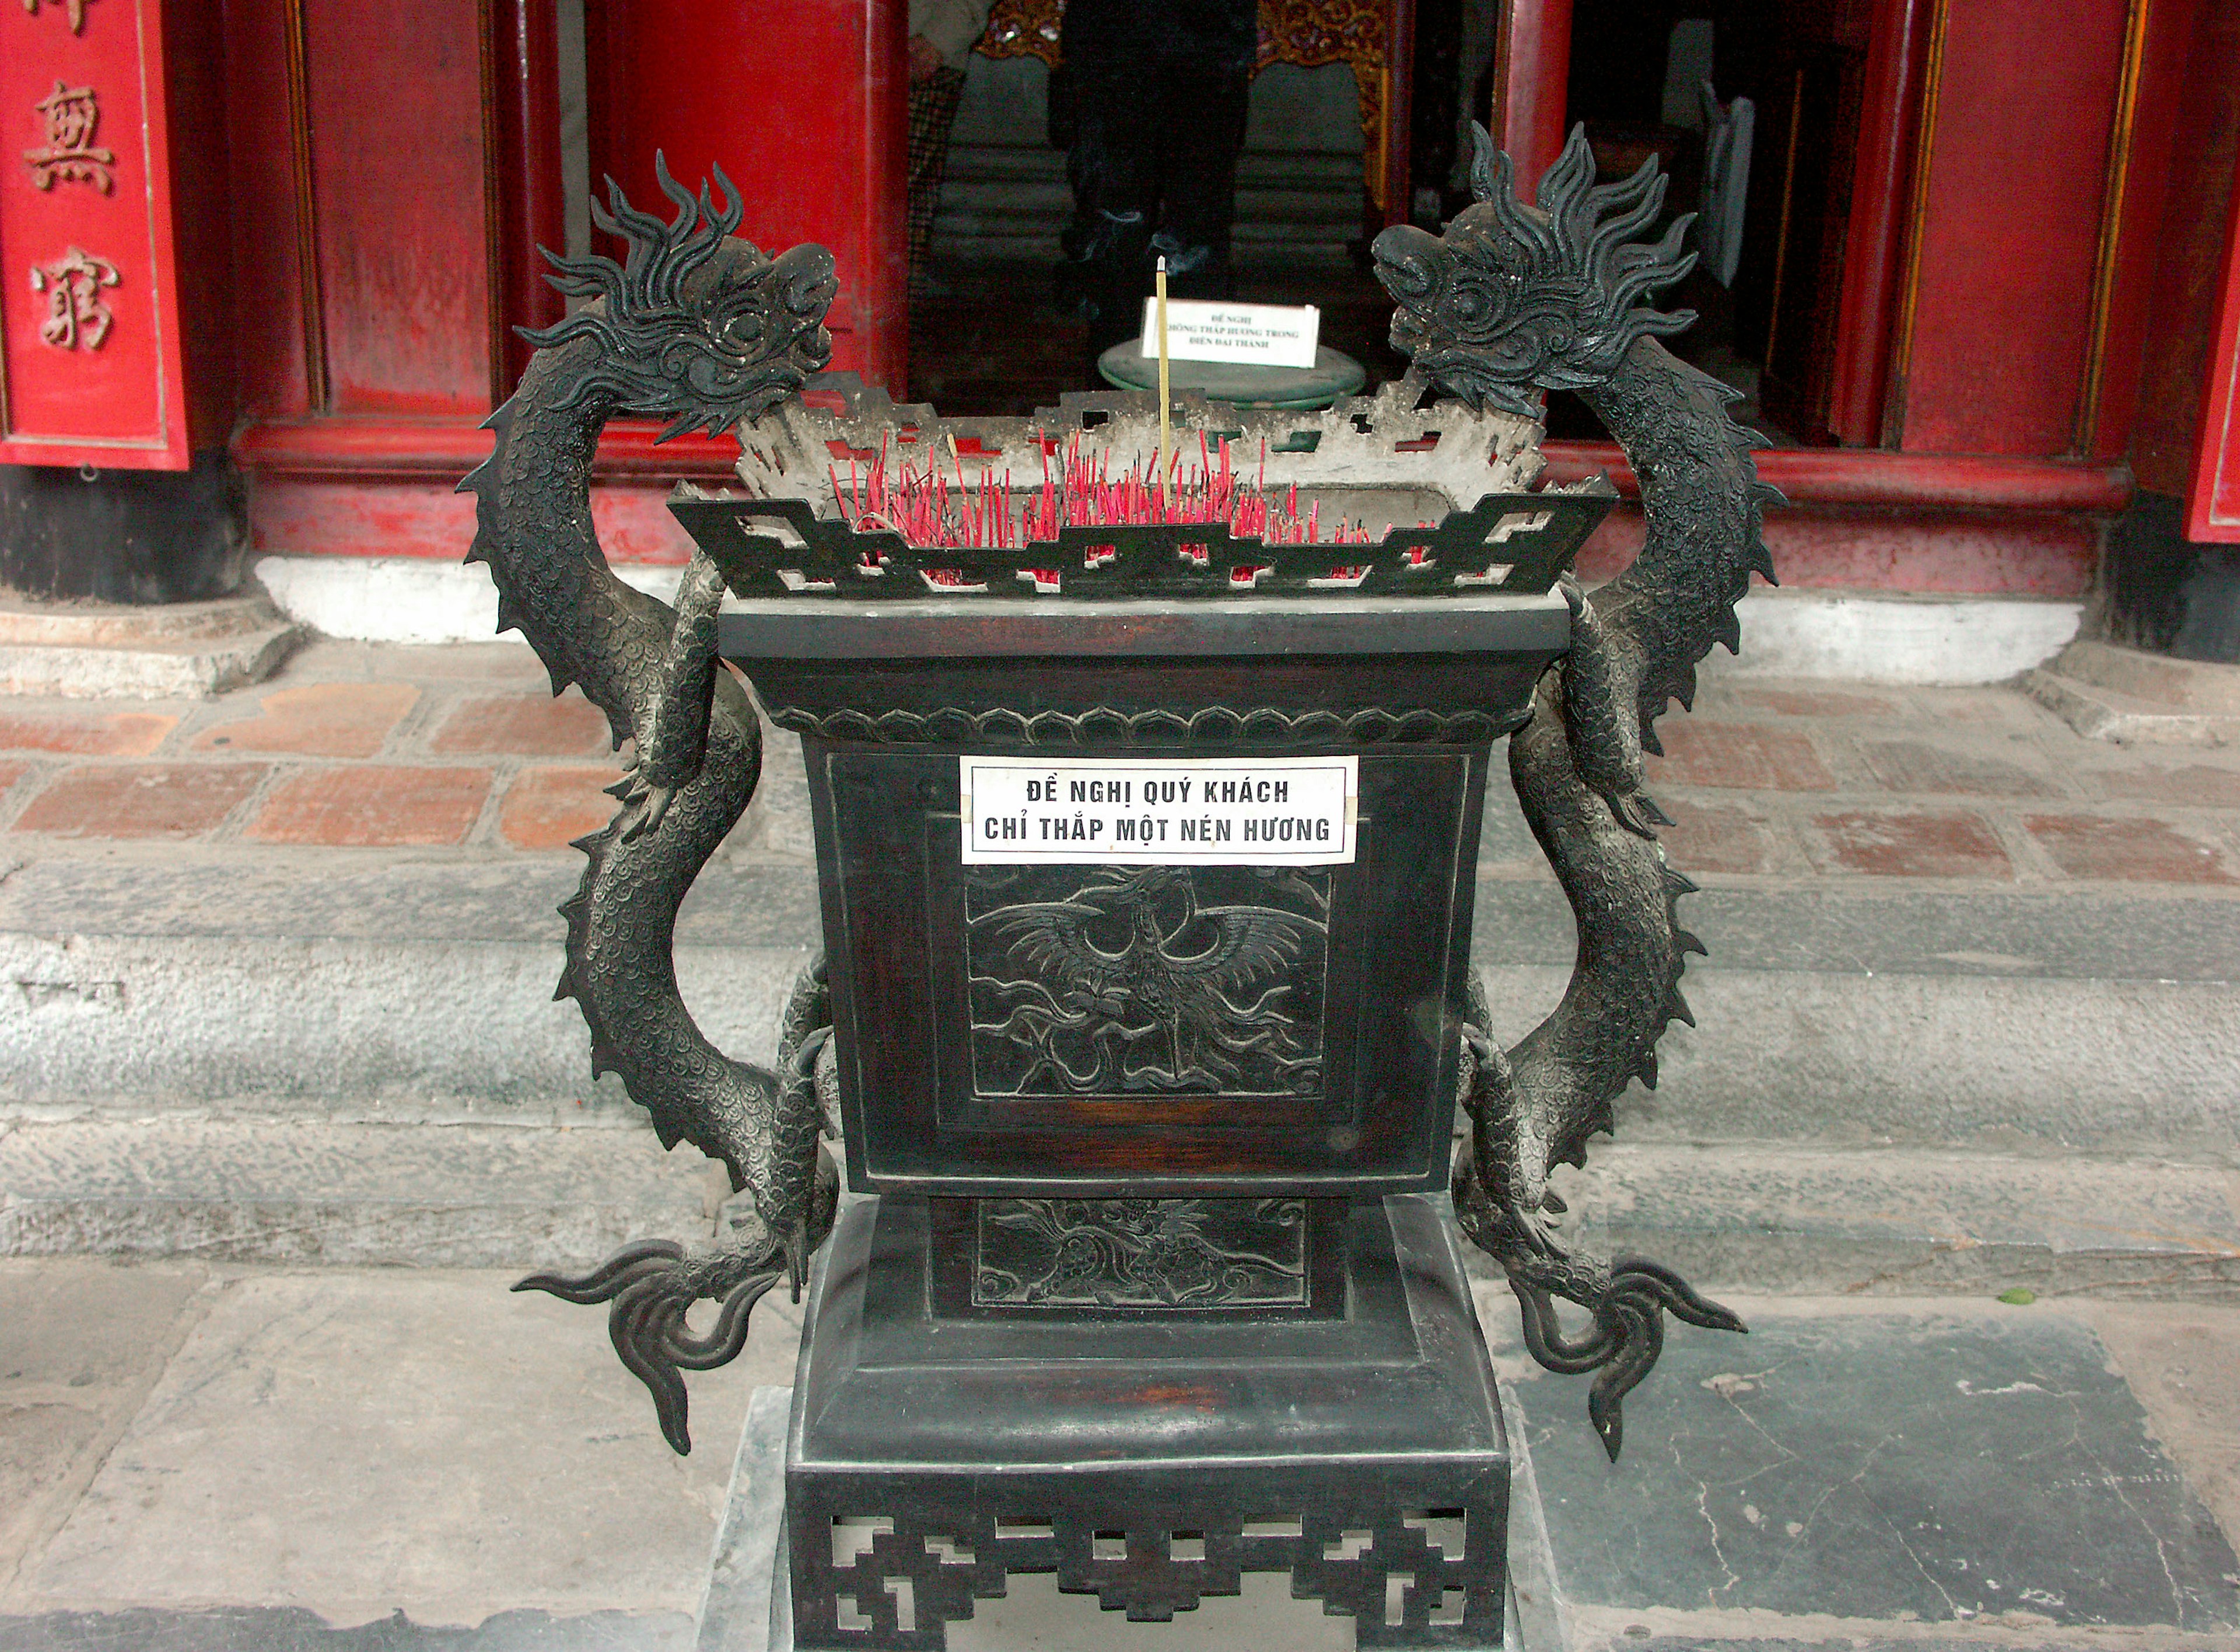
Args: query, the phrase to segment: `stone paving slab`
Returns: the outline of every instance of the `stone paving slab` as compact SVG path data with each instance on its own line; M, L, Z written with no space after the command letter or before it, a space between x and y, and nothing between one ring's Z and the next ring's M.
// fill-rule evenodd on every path
M87 1257L36 1262L0 1262L0 1591L5 1590L25 1555L43 1543L70 1510L101 1459L125 1428L202 1308L208 1271L197 1264L128 1268Z
M1906 1632L1908 1625L1891 1626L1897 1633L1877 1633L1877 1627L1843 1622L1816 1623L1779 1620L1765 1624L1763 1634L1754 1634L1748 1613L1692 1622L1690 1615L1656 1613L1645 1622L1631 1613L1582 1612L1568 1652L2229 1652L2229 1636L2133 1631L2074 1632L2050 1635L2042 1631L1990 1629L1983 1636L1958 1637L1934 1633Z
M363 1624L337 1628L303 1609L240 1608L190 1611L139 1609L112 1613L61 1612L15 1620L0 1619L0 1652L690 1652L695 1631L691 1617L681 1613L595 1612L566 1616L533 1610L499 1613L474 1626L429 1626L414 1622L402 1612Z
M1679 817L1665 837L1677 864L1717 876L1814 879L1855 886L1934 881L2067 888L2155 885L2240 890L2240 752L2144 752L2084 740L2012 687L1950 690L1730 680L1717 665L1708 669L1695 716L1666 720L1668 755L1650 763L1650 788ZM15 755L0 794L0 838L110 842L147 828L110 800L138 780L183 786L195 764L230 764L247 778L246 790L164 827L163 836L209 844L297 842L332 848L430 842L500 859L550 853L612 809L598 791L620 767L603 749L597 715L576 695L550 701L534 657L517 644L420 648L321 643L303 650L273 684L216 702L150 699L121 712L23 698L0 723L0 749ZM750 856L797 860L808 848L797 744L769 738L763 791L734 846ZM1519 828L1497 807L1488 849L1497 862L1538 863ZM144 718L152 738L103 738L122 714ZM304 803L348 796L352 806L305 810Z
M2154 1435L2184 1469L2188 1482L2237 1547L2240 1547L2240 1308L2099 1301L2080 1301L2070 1306L2095 1331L2146 1412Z
M412 1625L475 1627L508 1612L576 1620L598 1612L655 1622L651 1644L677 1644L676 1626L697 1617L737 1439L753 1385L790 1375L799 1322L791 1304L777 1297L739 1364L694 1383L692 1422L704 1449L679 1460L660 1439L646 1394L612 1356L600 1313L508 1289L508 1275L332 1272L253 1275L226 1281L60 1528L0 1600L0 1611L55 1626L55 1613L283 1609L348 1629L406 1613ZM598 1641L530 1638L526 1621L515 1636L463 1645L641 1644L637 1629Z
M1563 1593L1576 1612L1655 1624L1657 1612L1732 1615L1725 1639L1783 1638L1777 1618L1836 1620L1846 1627L1922 1625L1956 1640L1990 1632L2157 1630L2229 1641L2240 1622L2240 1563L2088 1323L2039 1308L1864 1312L1777 1299L1735 1304L1752 1326L1747 1339L1676 1327L1656 1373L1626 1401L1626 1452L1613 1466L1584 1422L1584 1382L1543 1376L1509 1357ZM1785 1638L1817 1640L1800 1623Z
M690 1379L697 1452L679 1461L660 1442L644 1393L612 1358L599 1312L507 1291L506 1274L124 1268L77 1261L0 1263L0 1416L63 1395L105 1419L100 1436L43 1435L68 1468L8 1558L23 1562L0 1588L0 1648L10 1652L756 1652L735 1607L755 1568L717 1534L757 1505L767 1533L769 1469L799 1330L796 1309L768 1298L741 1362ZM2178 1304L2017 1308L1947 1302L1744 1299L1749 1339L1674 1328L1661 1366L1629 1401L1626 1455L1608 1465L1584 1422L1585 1380L1546 1376L1523 1357L1506 1290L1484 1286L1479 1306L1525 1447L1517 1495L1539 1493L1560 1587L1534 1608L1542 1635L1525 1652L1697 1648L1962 1652L2223 1652L2235 1642L2240 1569L2215 1522L2240 1513L2240 1311ZM1347 1627L1289 1597L1278 1575L1272 1588L1155 1626L1128 1626L1032 1577L951 1635L958 1652L1107 1647L1119 1652L1350 1644Z

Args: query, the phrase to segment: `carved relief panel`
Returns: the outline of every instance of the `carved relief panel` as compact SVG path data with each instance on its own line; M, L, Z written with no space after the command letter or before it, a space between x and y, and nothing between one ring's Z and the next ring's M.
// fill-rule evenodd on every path
M822 849L830 860L823 901L851 1186L962 1196L1061 1189L1151 1197L1422 1188L1443 1181L1452 1020L1460 1011L1484 748L1394 749L1361 756L1357 858L1330 866L1102 864L963 864L957 748L879 749L810 738L805 743ZM990 1236L997 1249L1021 1245L1025 1229ZM852 1006L876 1002L882 1014L858 1023ZM1397 955L1372 936L1410 936Z
M1311 1096L1320 1092L1331 875L1324 869L1230 867L978 867L965 872L966 966L970 989L972 1084L975 1095L1029 1097L1120 1093Z

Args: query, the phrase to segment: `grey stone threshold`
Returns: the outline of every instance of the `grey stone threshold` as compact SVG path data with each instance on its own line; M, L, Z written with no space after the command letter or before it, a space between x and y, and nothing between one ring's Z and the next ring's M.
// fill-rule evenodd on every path
M87 1254L138 1259L186 1258L215 1262L585 1270L630 1240L657 1236L689 1242L708 1236L727 1183L717 1165L688 1146L664 1154L650 1128L623 1119L605 1128L299 1122L170 1116L157 1119L20 1123L0 1133L0 1256L43 1256Z
M0 1256L98 1255L330 1265L584 1269L637 1237L705 1237L728 1188L717 1167L688 1146L663 1154L649 1129L622 1110L566 1129L507 1124L294 1121L168 1114L156 1118L21 1121L0 1132ZM1702 1289L1883 1295L2031 1291L2228 1301L2240 1296L2240 1176L2217 1167L2149 1161L1785 1146L1761 1142L1690 1144L1599 1141L1584 1172L1561 1171L1557 1184L1570 1207L1557 1232L1595 1250L1645 1255L1674 1266Z
M1683 919L1711 948L1707 969L1838 974L2240 983L2240 896L2217 890L2105 889L1737 887L1708 887L1683 902ZM219 848L194 853L43 854L0 876L0 930L51 936L225 936L557 943L563 930L555 909L575 889L581 866L570 857L515 861L370 855ZM756 863L721 856L703 873L678 921L680 946L811 948L822 943L815 868L806 864ZM1482 963L1570 964L1574 931L1560 890L1546 878L1482 876L1477 889L1476 953Z

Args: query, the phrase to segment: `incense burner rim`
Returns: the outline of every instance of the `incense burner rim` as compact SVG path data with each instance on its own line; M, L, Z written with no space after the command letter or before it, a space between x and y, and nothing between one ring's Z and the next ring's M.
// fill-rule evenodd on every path
M1433 603L1410 597L1238 597L1218 603L1180 597L1083 603L1006 603L1000 609L955 598L850 602L830 598L810 610L793 598L753 598L728 604L718 621L721 653L737 661L776 660L1032 658L1083 655L1138 659L1415 654L1560 655L1570 646L1570 611L1562 593L1554 591L1450 598Z

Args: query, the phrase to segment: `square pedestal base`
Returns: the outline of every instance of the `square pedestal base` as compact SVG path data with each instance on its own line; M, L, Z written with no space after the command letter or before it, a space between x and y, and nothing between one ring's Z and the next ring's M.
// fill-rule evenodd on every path
M815 1277L786 1448L786 1560L797 1646L943 1649L945 1622L971 1617L974 1600L1003 1595L1009 1571L1045 1572L1134 1621L1165 1621L1210 1595L1236 1595L1243 1571L1289 1571L1293 1593L1354 1618L1359 1646L1487 1648L1503 1641L1510 1459L1495 1390L1443 1198L1407 1195L1351 1207L1343 1224L1343 1309L1326 1318L1230 1316L1180 1309L1161 1313L937 1316L928 1205L891 1196L844 1211Z

